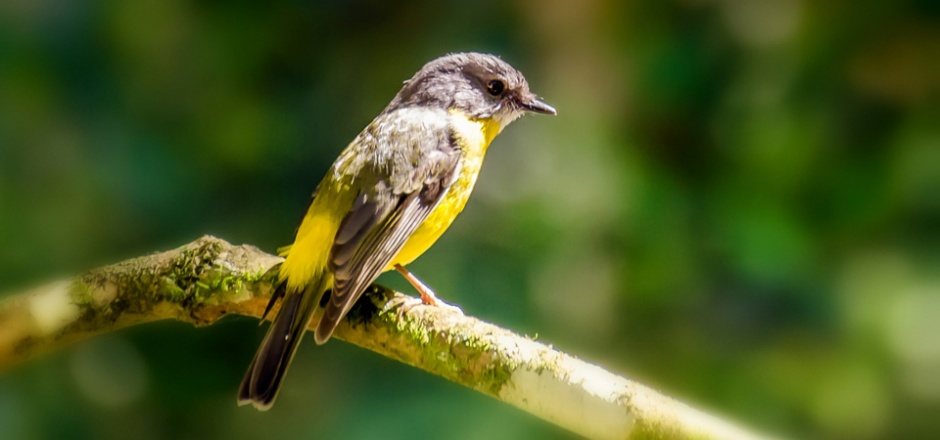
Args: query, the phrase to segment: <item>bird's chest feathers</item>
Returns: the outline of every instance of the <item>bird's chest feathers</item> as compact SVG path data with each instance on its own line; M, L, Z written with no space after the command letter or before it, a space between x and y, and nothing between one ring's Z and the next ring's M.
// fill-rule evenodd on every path
M451 126L454 135L453 139L462 151L458 173L454 182L441 204L435 211L447 210L452 217L461 211L469 198L482 166L485 154L492 140L498 133L500 129L499 124L494 121L483 121L470 119L458 111L451 111Z
M453 131L453 138L461 152L459 167L454 181L441 201L412 235L393 262L406 265L412 261L434 243L465 207L482 166L484 156L491 140L499 132L489 123L470 119L461 113L452 111L450 125Z

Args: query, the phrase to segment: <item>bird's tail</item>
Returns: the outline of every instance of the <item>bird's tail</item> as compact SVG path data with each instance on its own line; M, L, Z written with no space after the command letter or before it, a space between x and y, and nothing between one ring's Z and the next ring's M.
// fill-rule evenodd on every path
M283 279L277 286L265 314L279 297L284 297L280 309L248 369L239 389L238 400L239 405L251 404L259 410L264 411L272 406L278 394L284 376L319 302L319 297L324 292L320 282L313 282L302 292L286 293L286 283Z

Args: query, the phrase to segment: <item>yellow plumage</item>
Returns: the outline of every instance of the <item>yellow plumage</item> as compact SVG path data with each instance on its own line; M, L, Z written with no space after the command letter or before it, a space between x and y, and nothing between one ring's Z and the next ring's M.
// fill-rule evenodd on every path
M482 166L485 154L492 140L501 129L498 122L492 120L484 121L471 119L458 111L451 111L453 128L458 135L457 140L461 147L460 171L456 180L439 204L412 235L384 271L392 270L397 263L405 267L430 248L447 229L466 205Z
M389 105L342 152L320 184L291 245L278 251L286 258L280 267L279 280L269 307L280 299L281 306L239 388L239 404L251 404L262 410L271 406L299 343L311 322L316 322L315 341L324 344L359 297L381 272L396 269L416 288L425 304L440 305L433 292L405 268L434 244L464 208L470 196L491 141L512 121L527 112L554 114L555 110L531 93L522 74L495 56L469 53L448 55L428 63L405 84ZM329 299L322 297L329 290Z
M452 110L450 121L461 149L460 170L457 178L442 200L415 231L384 271L393 270L396 264L407 266L433 245L447 229L466 205L482 166L486 151L494 138L503 128L498 120L473 120L460 111ZM289 291L300 291L314 279L329 274L326 269L330 248L342 218L353 202L354 192L349 190L350 182L336 180L330 172L322 183L299 228L293 244L279 250L286 259L280 270L280 280L286 282ZM330 288L332 284L329 279L325 284L325 288Z

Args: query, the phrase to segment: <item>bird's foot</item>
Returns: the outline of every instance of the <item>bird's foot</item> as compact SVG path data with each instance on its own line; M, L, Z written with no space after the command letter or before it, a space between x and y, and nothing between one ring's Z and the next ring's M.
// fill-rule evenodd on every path
M439 307L452 312L463 314L462 310L458 307L447 303L437 298L432 290L409 271L400 265L394 266L418 292L421 298L413 298L403 303L399 311L399 316L407 312L414 307L420 305L426 305Z

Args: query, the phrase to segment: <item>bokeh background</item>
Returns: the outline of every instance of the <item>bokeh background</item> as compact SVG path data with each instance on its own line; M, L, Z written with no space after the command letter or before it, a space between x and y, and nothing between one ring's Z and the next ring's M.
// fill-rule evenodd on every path
M471 50L497 53L527 74L534 91L559 109L558 117L525 117L496 139L469 207L448 233L411 268L444 297L483 319L514 329L761 431L794 438L936 438L940 433L940 83L940 3L933 1L684 0L588 1L269 2L156 0L95 2L8 0L0 3L0 288L0 297L103 264L181 245L206 233L272 251L290 240L313 187L340 151L424 62L448 52ZM0 373L0 431L3 439L406 438L476 439L571 438L569 434L484 396L340 342L303 345L276 407L266 414L235 406L235 390L263 332L251 318L232 317L206 329L167 321L133 328L73 346ZM406 290L398 276L383 276L383 282Z

